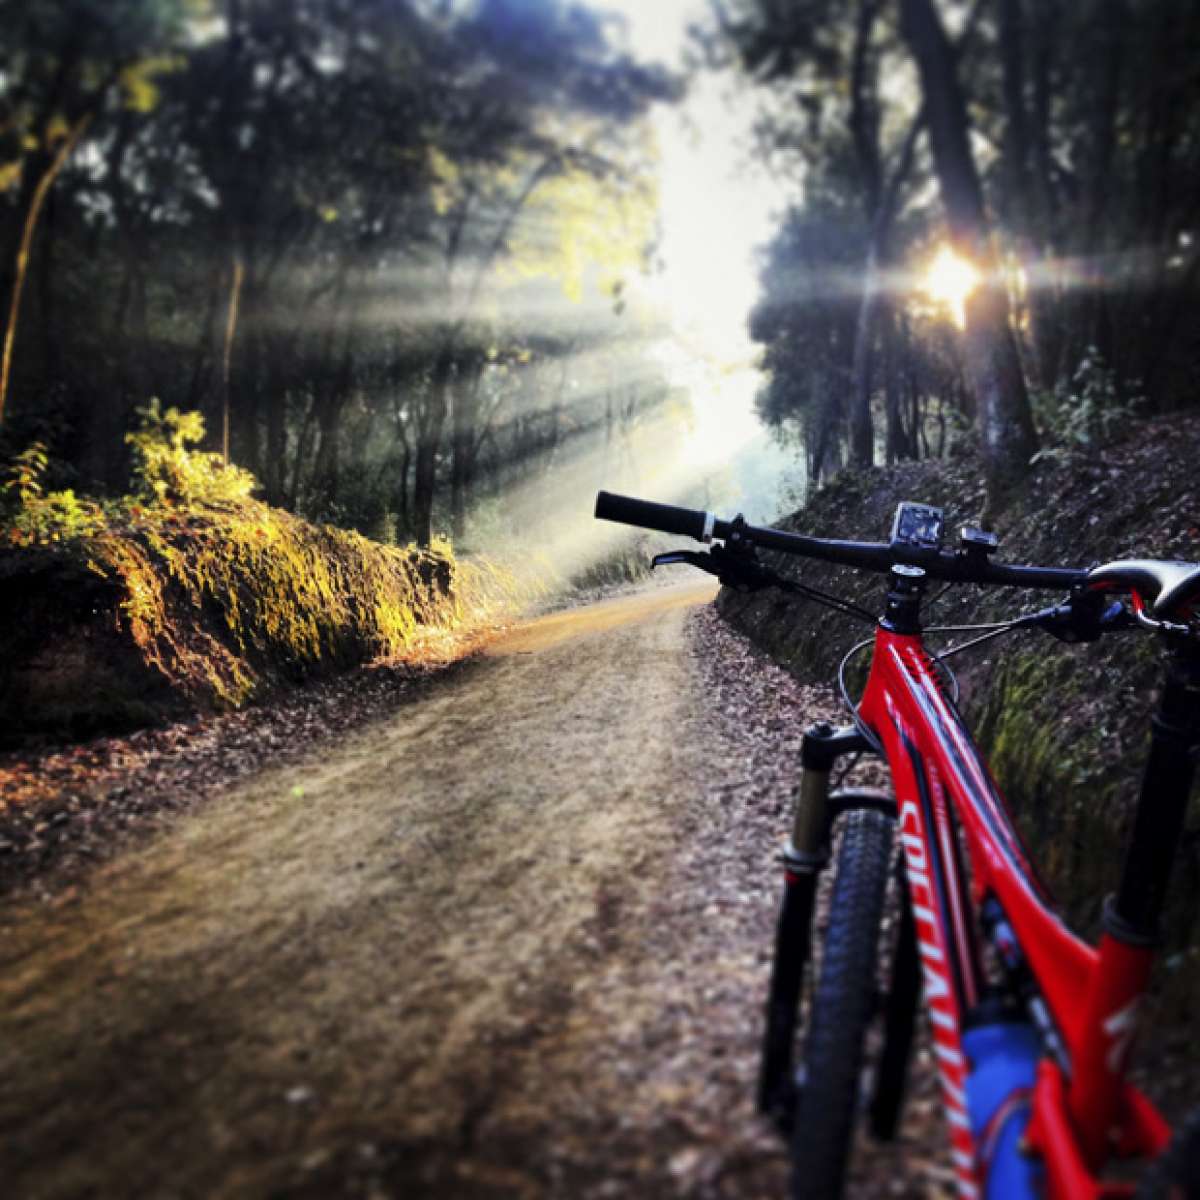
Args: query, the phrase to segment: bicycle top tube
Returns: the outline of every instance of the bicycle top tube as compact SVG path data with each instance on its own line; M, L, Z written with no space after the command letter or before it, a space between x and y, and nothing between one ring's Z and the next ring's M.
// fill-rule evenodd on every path
M886 543L820 538L716 518L713 514L599 491L594 514L598 518L690 537L700 541L739 539L765 549L886 574L893 565L902 564L921 567L930 578L946 581L1061 590L1083 584L1089 573L1084 569L993 563L982 553Z

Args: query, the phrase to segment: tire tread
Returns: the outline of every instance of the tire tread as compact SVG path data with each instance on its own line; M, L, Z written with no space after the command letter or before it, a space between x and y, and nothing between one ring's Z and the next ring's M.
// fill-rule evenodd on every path
M852 810L839 820L841 831L833 865L835 875L819 973L808 1018L804 1052L804 1083L799 1092L792 1146L792 1195L795 1200L840 1196L859 1103L859 1086L864 1035L875 1010L880 931L891 856L893 819L875 810Z

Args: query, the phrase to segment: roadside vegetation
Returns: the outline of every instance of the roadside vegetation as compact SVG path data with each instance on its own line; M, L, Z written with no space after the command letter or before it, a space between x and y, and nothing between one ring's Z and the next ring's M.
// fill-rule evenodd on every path
M156 400L142 410L140 428L128 436L135 464L131 493L100 502L44 488L46 452L36 445L19 457L5 483L0 574L5 585L0 653L0 722L8 742L33 731L74 736L156 722L190 712L238 708L278 688L373 660L447 657L516 598L515 582L485 559L461 564L445 542L405 548L374 543L355 532L312 523L252 497L257 482L248 472L196 447L205 434L201 415L161 409Z

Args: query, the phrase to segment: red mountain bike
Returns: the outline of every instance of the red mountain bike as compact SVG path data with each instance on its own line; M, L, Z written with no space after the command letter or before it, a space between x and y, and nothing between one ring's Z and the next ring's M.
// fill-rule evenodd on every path
M601 492L595 516L724 545L658 555L654 564L690 563L743 590L779 586L874 624L873 655L862 701L850 703L854 725L838 731L822 724L806 731L792 837L784 854L785 882L767 1010L758 1103L792 1139L794 1197L839 1196L860 1096L865 1033L881 1006L884 1029L868 1111L873 1134L892 1137L900 1114L919 993L923 992L960 1196L1104 1198L1133 1195L1134 1185L1109 1178L1116 1160L1155 1160L1143 1183L1168 1195L1165 1172L1173 1172L1173 1195L1199 1195L1195 1158L1200 1128L1195 1122L1165 1155L1171 1131L1149 1100L1126 1079L1126 1069L1158 936L1167 878L1183 828L1200 736L1200 564L1147 560L1116 561L1086 570L995 563L996 537L967 526L955 549L943 546L941 511L926 505L901 503L886 544L819 539ZM1168 662L1119 889L1106 903L1102 938L1094 948L1070 932L1057 913L947 687L947 673L924 647L921 596L930 580L1067 591L1062 603L987 627L967 645L1020 628L1040 628L1067 642L1087 642L1118 630L1151 629L1162 639ZM883 616L770 571L756 558L755 547L888 574ZM811 992L799 1066L795 1061L799 1003L810 951L817 878L831 864L835 875L819 973ZM844 755L865 750L886 757L895 795L830 789L832 766ZM877 985L883 910L895 836L906 881L884 1005Z

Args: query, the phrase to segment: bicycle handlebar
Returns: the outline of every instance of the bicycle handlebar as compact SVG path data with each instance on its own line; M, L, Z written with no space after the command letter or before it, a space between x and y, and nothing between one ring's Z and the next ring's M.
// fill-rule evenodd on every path
M715 532L716 519L706 538L705 529L710 518L705 512L638 499L600 490L596 496L595 518L602 519L689 537L702 541L711 539ZM725 537L727 532L715 535Z
M596 500L594 517L707 541L729 539L734 536L767 549L846 566L885 573L896 563L922 567L931 578L947 581L1061 590L1084 583L1087 573L1084 569L991 563L983 554L969 552L882 543L817 538L770 528L723 520L710 513L599 491Z

